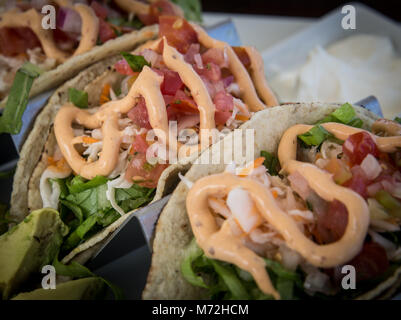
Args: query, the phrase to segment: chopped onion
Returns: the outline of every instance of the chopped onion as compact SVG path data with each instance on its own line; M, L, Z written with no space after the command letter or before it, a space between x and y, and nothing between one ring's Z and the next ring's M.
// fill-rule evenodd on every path
M282 263L285 268L294 272L297 268L302 259L302 258L299 253L289 248L285 245L281 245L279 248L279 252L281 255L282 259Z
M156 66L158 62L159 61L161 56L157 53L154 51L150 49L144 49L140 54L144 57L146 61L150 63L152 67Z
M194 55L194 60L196 64L197 68L202 69L204 68L203 65L202 59L200 54L198 53Z
M307 274L304 284L305 289L309 291L311 293L319 292L326 293L331 290L330 289L330 279L328 275L324 273L320 272L317 268L315 270Z
M373 155L369 154L364 158L364 159L360 165L363 170L364 171L366 176L369 180L373 180L377 177L378 177L382 170L381 166L377 160Z
M70 8L66 7L61 7L58 12L57 15L57 27L61 30L65 32L69 32L79 34L81 33L82 21L82 20L78 12Z
M227 92L231 94L236 96L240 96L241 91L239 85L236 83L234 82L230 84L227 88Z

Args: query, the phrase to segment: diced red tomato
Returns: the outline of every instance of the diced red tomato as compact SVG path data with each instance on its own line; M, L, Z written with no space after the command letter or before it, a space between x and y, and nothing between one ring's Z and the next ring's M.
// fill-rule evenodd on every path
M191 25L184 19L179 17L169 16L160 16L159 21L159 37L166 37L169 44L177 49L180 53L185 54L189 48L191 44L198 43L198 39L197 34Z
M374 242L365 242L361 251L361 252L350 261L345 264L355 266L356 282L359 282L377 277L384 273L389 267L389 263L386 252L384 248L378 244ZM335 277L338 283L344 276L344 274L341 274L341 270L342 266L336 268L335 273Z
M218 92L217 92L213 100L214 103L217 111L226 112L232 112L234 107L233 97L229 94L224 91L220 91Z
M117 61L114 66L117 72L124 75L134 75L138 74L138 72L134 72L131 68L128 63L125 59L120 59L122 60Z
M360 166L356 165L351 168L352 178L343 183L343 186L347 187L353 190L362 196L362 197L366 198L368 197L367 190L366 190L369 183L369 182L363 170Z
M232 48L240 60L243 65L244 65L246 69L249 69L251 64L250 58L249 57L246 51L243 47L232 47Z
M216 82L220 80L221 78L221 71L220 67L216 64L212 62L210 62L206 64L205 63L203 69L198 69L200 68L195 67L195 69L198 73L198 74L202 75L212 82Z
M134 138L134 139L131 150L131 154L135 154L133 153L138 152L146 153L147 150L149 146L144 136L142 135L136 135Z
M125 176L126 180L131 181L144 181L142 182L138 182L139 185L150 188L155 188L161 175L164 170L169 165L165 164L161 164L151 165L147 162L146 158L146 154L141 152L137 152L139 153L134 154L132 159L127 169Z
M366 155L371 154L376 157L379 157L380 152L376 144L371 135L363 131L352 135L347 138L343 145L343 151L347 156L349 158L352 165L356 164L359 165L365 159Z
M181 113L199 113L198 108L194 100L190 97L182 90L178 90L175 95L173 100L170 103L170 107L174 109L178 112Z
M0 53L6 56L12 56L20 54L26 53L28 49L31 49L36 47L40 47L40 43L38 39L34 33L28 28L0 28Z
M178 73L177 72L166 69L164 70L162 70L162 71L164 75L164 80L161 86L161 90L163 94L170 95L175 95L177 91L178 90L182 88L184 84L183 83Z
M231 117L232 113L228 112L215 111L215 121L217 125L224 125L230 117Z
M97 17L104 20L107 18L108 12L107 8L106 8L96 1L92 1L91 6L95 13Z
M134 124L140 127L140 128L151 129L151 126L149 122L149 118L146 106L145 99L142 97L140 97L138 102L127 114L128 117L132 120Z
M99 19L99 37L102 43L104 43L111 39L116 38L116 34L112 27L107 22L102 19Z
M151 4L149 9L149 13L147 14L139 14L138 17L143 24L148 25L158 23L160 15L161 16L179 16L179 14L175 9L174 5L169 1L164 0L160 0Z
M213 63L220 67L221 68L227 68L228 66L228 59L225 57L224 50L219 48L211 48L206 51L206 52L202 54L202 59L204 66L208 63Z
M314 234L318 243L326 244L334 242L340 239L343 235L345 231L347 225L348 219L348 212L344 204L337 200L333 200L329 205L328 210L323 212L318 215L317 226Z

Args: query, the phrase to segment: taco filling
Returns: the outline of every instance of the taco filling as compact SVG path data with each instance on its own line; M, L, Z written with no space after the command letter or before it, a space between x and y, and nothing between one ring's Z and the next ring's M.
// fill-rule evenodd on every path
M70 229L68 249L72 248L101 228L110 224L126 213L146 204L151 201L163 171L171 164L168 153L178 152L178 161L201 151L202 134L199 139L191 139L203 129L214 130L223 136L249 119L254 112L278 103L264 80L262 59L253 48L232 48L223 42L212 39L198 26L192 25L182 18L163 15L160 19L160 39L144 45L137 55L123 53L124 58L116 63L114 67L117 81L104 83L97 99L96 107L88 108L88 93L70 88L70 101L60 108L54 122L54 131L57 144L54 154L47 154L47 168L41 176L40 191L44 207L59 208ZM170 121L176 121L178 135L170 135ZM206 137L206 147L212 142ZM260 98L259 91L265 92Z
M71 57L76 56L89 51L96 46L127 33L158 22L158 17L162 15L173 15L183 17L184 13L181 8L169 1L165 0L156 1L149 4L141 1L127 0L119 0L108 2L107 4L96 1L82 1L78 3L68 0L56 0L52 1L19 1L16 6L11 7L0 15L0 98L4 97L11 87L16 72L27 60L45 71L53 69L59 64L64 62ZM42 27L42 22L51 23L41 12L45 5L52 5L55 9L55 24L51 29Z
M353 298L367 292L392 275L401 262L400 226L401 222L401 123L380 119L372 125L371 132L361 129L362 124L351 105L345 104L314 126L298 124L286 130L279 144L277 156L265 151L251 164L240 169L230 164L223 173L204 177L193 183L185 181L190 188L186 201L187 211L195 238L188 248L181 266L182 275L191 284L208 290L210 299L244 299ZM353 266L356 275L354 291L344 289L344 266Z

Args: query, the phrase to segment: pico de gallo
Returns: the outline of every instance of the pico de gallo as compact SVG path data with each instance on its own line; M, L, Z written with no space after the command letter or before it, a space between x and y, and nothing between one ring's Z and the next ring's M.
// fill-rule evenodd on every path
M193 285L208 289L212 299L308 299L312 298L339 299L356 298L371 290L394 273L401 263L401 160L401 125L399 119L393 121L381 119L374 122L370 131L359 129L363 124L350 104L345 104L313 126L296 125L288 129L280 140L277 156L263 150L260 157L243 169L230 164L224 173L205 177L193 183L183 179L190 189L185 203L195 237L187 249L181 268L184 278ZM210 208L205 211L204 200ZM354 272L343 267L354 267ZM350 282L350 271L355 278Z
M164 15L174 15L182 17L189 14L193 19L200 20L200 6L186 6L184 11L172 2L167 0L160 0L149 3L132 0L98 1L89 0L76 2L71 0L56 0L52 1L41 0L37 1L8 1L4 10L0 15L0 98L4 97L10 89L16 72L22 66L24 62L28 61L36 65L44 71L52 69L69 58L88 51L96 46L127 33L158 22L158 17ZM46 16L41 14L42 8L47 5L52 5L55 9L55 29L42 29L42 19Z
M226 43L212 39L199 27L182 18L162 15L159 19L160 29L160 39L143 44L134 54L123 52L122 59L116 62L111 72L113 81L105 80L100 85L98 81L93 90L100 93L90 106L94 92L86 92L70 88L69 95L70 101L61 107L56 116L54 124L54 132L57 143L54 153L46 155L47 168L41 176L40 191L44 207L56 208L66 213L66 217L71 225L66 247L71 249L99 229L108 225L123 215L151 201L164 171L171 164L167 153L173 150L175 141L178 151L185 147L185 141L180 140L180 135L187 136L186 131L191 130L190 136L204 128L217 130L221 137L251 118L257 105L247 102L255 100L261 109L270 106L258 95L254 81L263 70L263 65L257 71L251 63L260 58L254 50L249 55L245 47L233 49ZM165 140L169 133L170 121L176 121L178 136L173 138L178 141ZM198 140L187 149L196 153L201 150ZM270 101L276 101L274 96L269 96ZM155 139L148 138L154 132ZM163 152L165 145L168 150Z

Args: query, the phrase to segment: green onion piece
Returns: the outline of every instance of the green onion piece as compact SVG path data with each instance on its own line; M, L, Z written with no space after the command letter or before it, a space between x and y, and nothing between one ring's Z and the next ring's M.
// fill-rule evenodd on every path
M316 125L311 129L307 132L298 136L298 138L302 140L306 145L311 146L318 146L324 141L328 138L332 136L332 134L330 133L320 125Z
M82 109L84 109L88 108L88 94L87 92L78 90L74 88L69 88L68 92L69 96L69 101L73 103L76 106Z
M38 77L42 72L38 67L28 62L26 62L17 72L14 79L7 101L3 114L0 118L0 133L18 134L20 132L22 125L22 118L28 103L29 95L34 79Z
M332 113L332 116L342 123L346 124L350 122L356 115L356 113L354 109L351 104L347 103L346 103Z
M391 194L384 190L380 190L380 191L376 193L375 198L389 213L391 215L396 217L401 218L401 203L391 195Z
M325 117L316 124L320 124L330 122L336 122L340 123L359 128L361 128L363 124L363 121L359 118L356 117L356 113L352 105L348 103L345 103L339 108L333 112L329 115Z
M141 72L144 66L148 66L151 67L151 65L143 56L139 55L133 55L129 53L125 52L121 52L121 54L131 68L134 72Z

